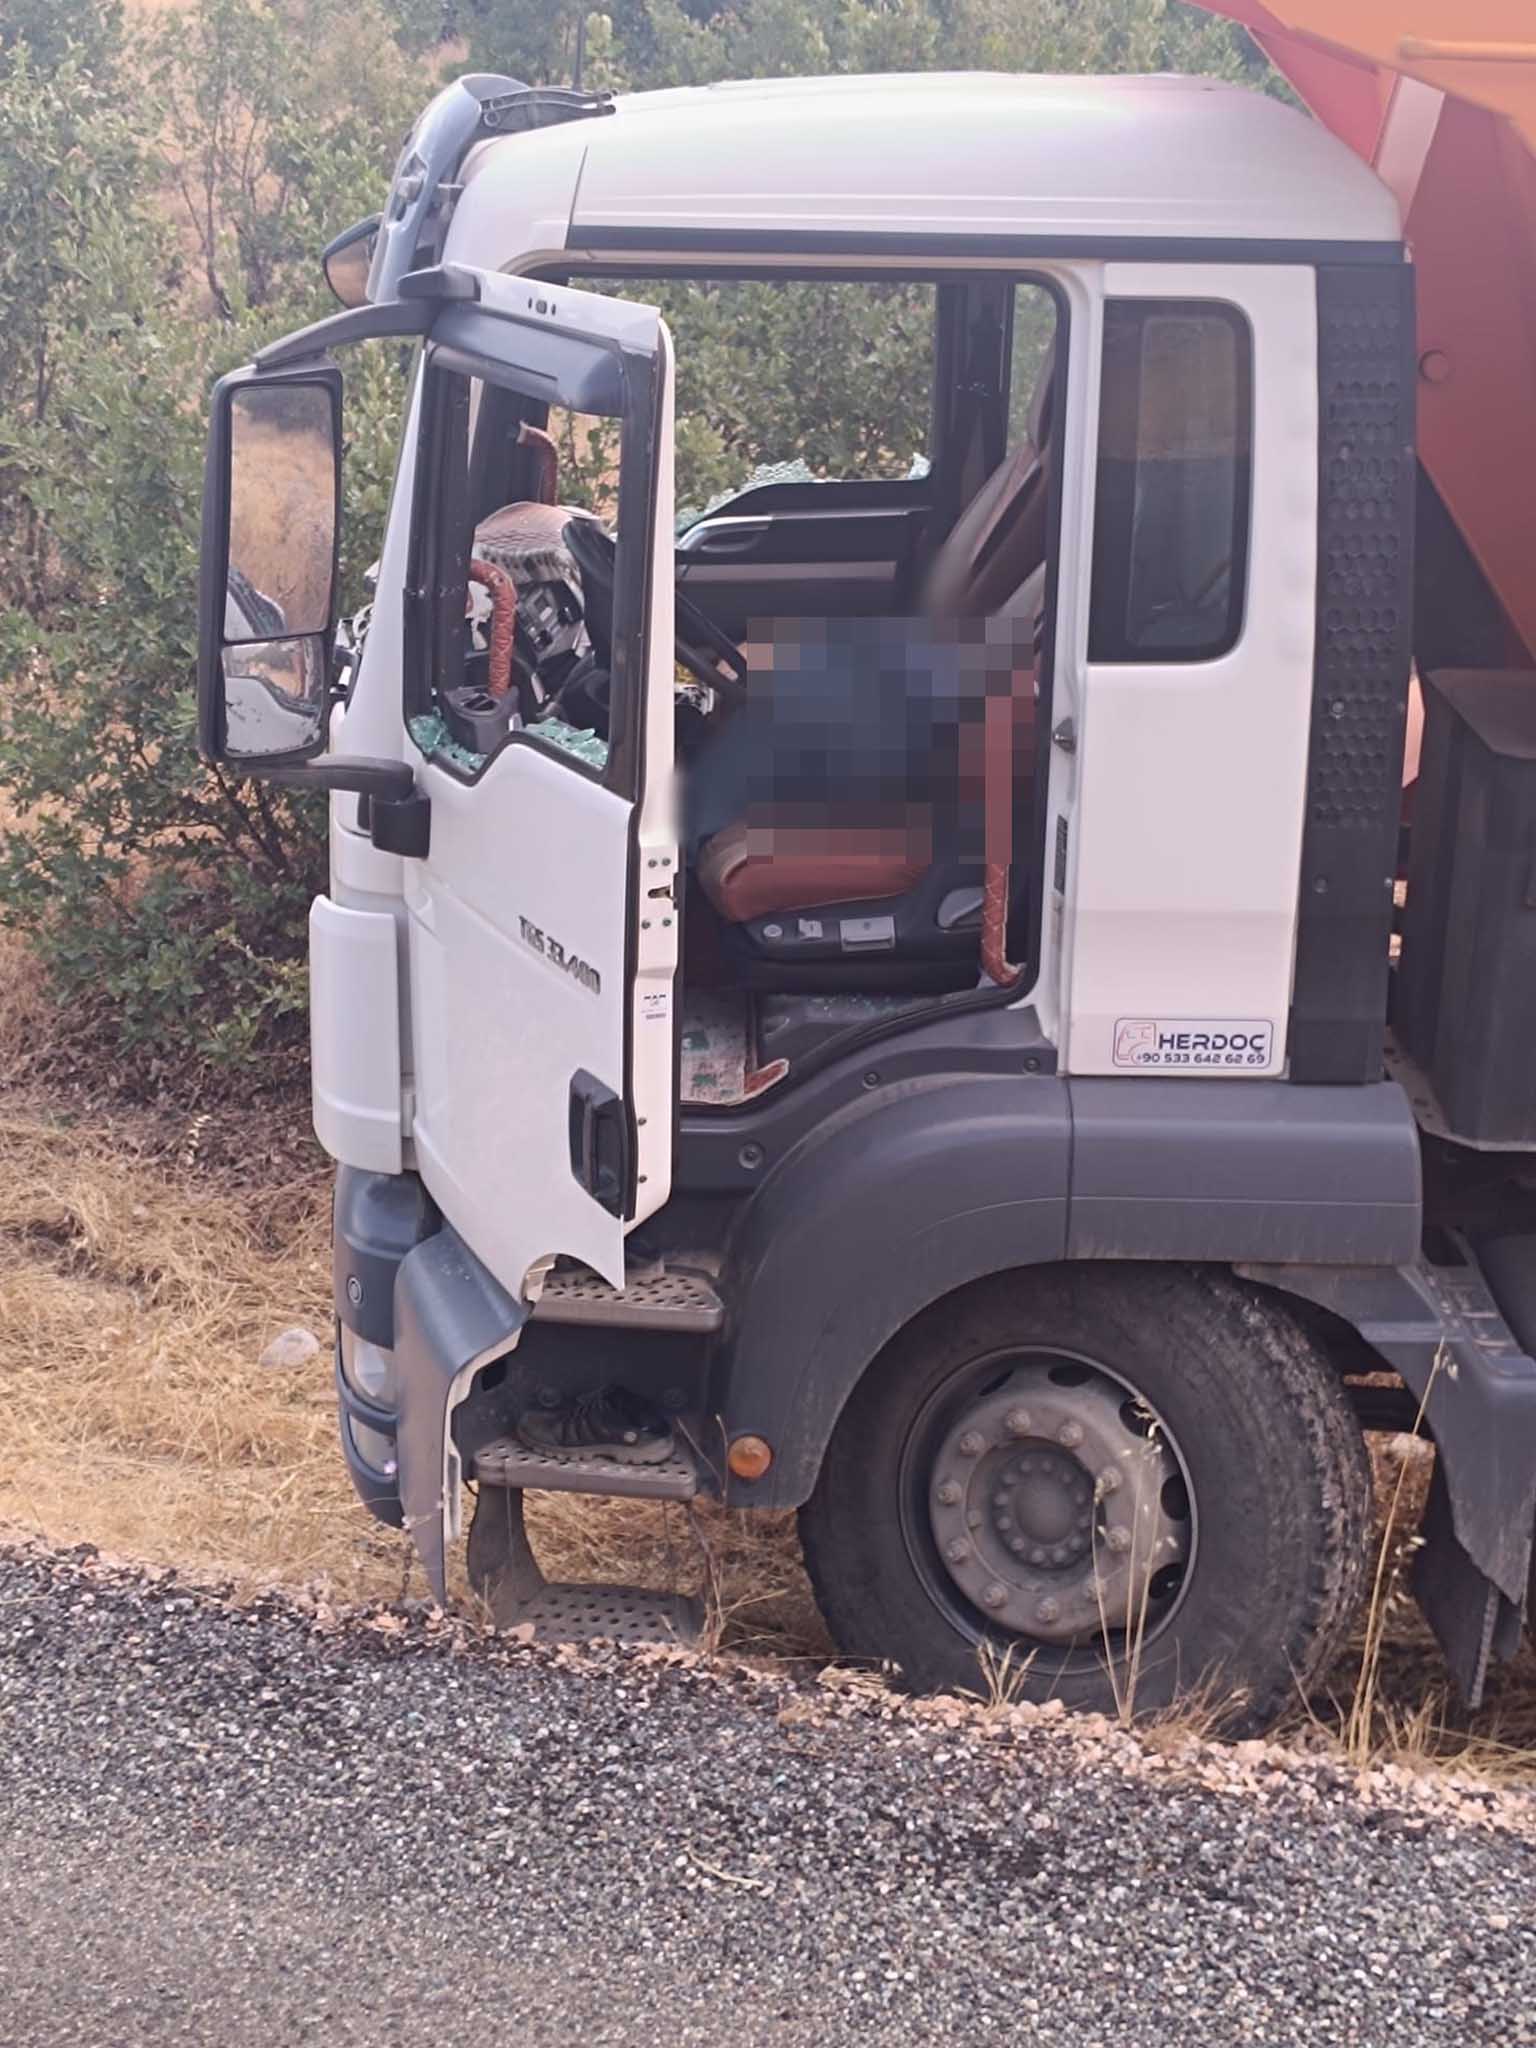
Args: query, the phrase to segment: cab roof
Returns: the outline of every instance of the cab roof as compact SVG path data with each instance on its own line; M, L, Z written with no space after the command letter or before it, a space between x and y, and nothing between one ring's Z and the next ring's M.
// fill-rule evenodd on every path
M1320 125L1269 96L1191 76L1039 76L994 74L905 74L740 82L622 96L613 115L482 143L466 164L454 256L487 265L499 223L502 268L525 252L504 245L521 218L538 254L560 248L627 253L653 248L798 245L810 238L855 253L866 239L875 253L892 239L1022 237L1080 245L1087 242L1397 243L1401 229L1394 199L1371 171Z

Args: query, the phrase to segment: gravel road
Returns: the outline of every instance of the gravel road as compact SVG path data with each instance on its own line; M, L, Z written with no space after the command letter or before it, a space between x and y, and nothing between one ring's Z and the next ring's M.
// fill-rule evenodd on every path
M1050 1716L897 1708L862 1686L844 1692L605 1651L585 1656L475 1641L453 1626L387 1616L340 1622L271 1600L240 1610L170 1578L139 1578L86 1557L0 1552L0 2041L18 2048L476 2041L592 2047L1010 2042L1135 2048L1155 2042L1408 2044L1536 2041L1536 1810L1515 1801L1461 1802L1380 1780L1363 1788L1256 1746L1169 1757Z

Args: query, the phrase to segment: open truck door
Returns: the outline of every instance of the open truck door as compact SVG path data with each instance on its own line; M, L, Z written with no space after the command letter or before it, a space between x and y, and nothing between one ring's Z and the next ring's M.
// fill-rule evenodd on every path
M670 1188L673 1105L672 987L678 952L677 844L672 802L673 606L670 547L672 487L670 343L655 311L583 292L486 277L479 304L438 325L426 346L407 632L406 714L419 801L429 808L427 850L405 864L414 1089L410 1133L421 1178L475 1253L513 1296L526 1297L541 1261L569 1254L622 1286L625 1230L665 1202ZM481 686L463 680L465 578L480 559L504 576L498 513L498 451L528 431L528 409L582 478L587 506L559 506L584 528L577 573L596 684L576 696L581 708L520 725L486 756L463 744L465 691L475 703ZM531 611L561 584L560 562L536 591L523 576L515 601Z
M478 1367L514 1345L553 1260L568 1255L622 1286L625 1235L670 1193L674 1103L673 983L678 957L678 854L673 797L672 399L670 337L653 308L455 267L404 280L399 304L361 306L274 345L215 391L205 502L198 692L202 753L231 771L357 797L356 828L400 862L402 901L394 912L318 900L311 924L316 1127L338 1159L348 1155L328 1124L380 1132L452 1221L403 1262L393 1290L400 1500L439 1598L446 1538L457 1532L460 1477L449 1421ZM346 341L421 336L416 400L384 570L404 562L401 617L398 718L380 726L376 686L367 730L399 751L368 758L323 749L331 716L326 669L335 627L343 380L330 352ZM562 450L582 482L577 504L545 490ZM524 573L506 569L509 529Z

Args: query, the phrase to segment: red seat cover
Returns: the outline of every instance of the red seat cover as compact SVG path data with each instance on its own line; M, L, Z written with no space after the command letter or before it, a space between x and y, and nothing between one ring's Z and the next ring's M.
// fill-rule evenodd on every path
M809 828L739 821L712 837L699 858L697 874L701 887L722 916L732 923L747 922L774 912L807 909L836 902L854 902L900 896L915 886L932 862L931 836L927 818L882 826Z

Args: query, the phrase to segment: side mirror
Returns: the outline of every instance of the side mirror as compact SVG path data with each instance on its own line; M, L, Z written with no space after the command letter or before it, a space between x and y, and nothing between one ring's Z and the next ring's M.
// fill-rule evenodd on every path
M322 252L321 263L327 285L343 307L355 308L367 303L367 288L381 217L375 214L349 228L330 242Z
M299 764L323 749L326 741L329 660L335 625L340 500L341 376L333 364L312 362L272 375L243 369L220 381L214 394L204 494L199 629L199 746L204 759L252 773Z

